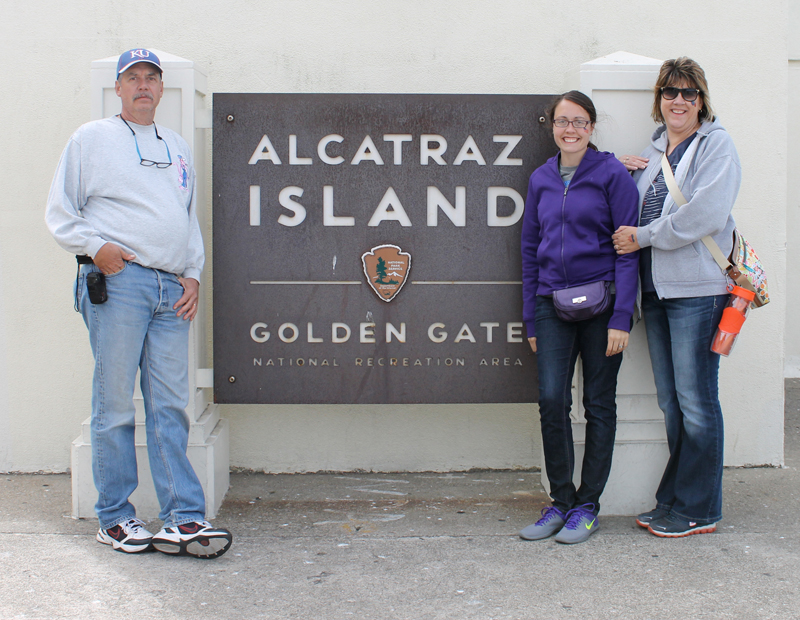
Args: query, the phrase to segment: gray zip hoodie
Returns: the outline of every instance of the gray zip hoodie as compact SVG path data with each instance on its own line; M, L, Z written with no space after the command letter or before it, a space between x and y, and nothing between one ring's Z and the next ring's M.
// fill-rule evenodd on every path
M666 197L661 216L649 224L636 229L640 247L652 247L652 277L659 298L677 298L709 296L727 293L728 280L703 243L701 238L711 235L726 256L731 253L735 224L731 212L741 184L741 169L739 159L731 137L717 120L703 123L675 170L675 179L688 203L678 208L670 195ZM661 168L661 157L667 146L666 126L661 126L653 134L650 145L641 155L650 159L647 168L633 174L639 190L640 211L647 187L656 179Z

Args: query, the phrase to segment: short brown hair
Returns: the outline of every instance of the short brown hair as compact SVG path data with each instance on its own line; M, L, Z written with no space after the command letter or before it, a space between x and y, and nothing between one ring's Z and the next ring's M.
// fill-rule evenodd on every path
M706 120L713 121L715 117L710 101L708 91L708 85L703 69L693 60L687 57L681 57L665 61L662 65L654 89L654 102L651 116L658 123L665 123L660 106L662 97L661 88L671 86L676 86L683 82L690 88L698 88L703 104L700 110L698 117L701 122Z

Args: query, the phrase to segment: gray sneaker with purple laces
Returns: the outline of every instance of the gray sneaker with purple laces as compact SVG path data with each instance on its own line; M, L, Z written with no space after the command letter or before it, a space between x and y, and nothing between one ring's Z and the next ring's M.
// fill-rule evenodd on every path
M539 540L547 538L560 531L566 522L566 515L553 505L542 509L541 513L541 517L537 522L522 529L518 535L525 540Z

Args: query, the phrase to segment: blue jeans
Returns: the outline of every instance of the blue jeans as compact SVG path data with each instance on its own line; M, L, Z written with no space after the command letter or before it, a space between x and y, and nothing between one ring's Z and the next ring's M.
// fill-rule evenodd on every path
M78 285L81 312L88 329L95 362L93 385L91 427L94 482L99 495L96 510L101 528L108 529L135 516L135 509L128 499L138 485L137 466L134 439L135 424L133 396L137 369L141 369L141 386L146 416L145 424L150 467L161 508L160 516L166 527L203 519L205 511L204 492L186 454L188 439L189 422L185 411L188 401L188 335L190 322L176 315L172 307L183 294L183 288L175 275L127 262L122 271L106 276L108 299L104 304L95 305L90 302L85 284L86 274L97 269L92 265L82 265Z
M537 296L536 312L537 359L539 383L539 404L545 461L553 505L563 512L587 503L593 503L599 513L599 499L607 482L611 466L616 430L616 393L617 377L622 360L622 353L606 358L608 339L608 323L613 313L613 306L603 314L588 320L576 322L565 322L557 317L551 298ZM586 423L585 451L581 471L581 485L577 491L573 482L574 464L574 452L571 420L569 416L572 404L571 387L577 356L581 356L583 371L583 401Z
M715 523L722 518L722 482L724 438L723 418L718 395L719 356L710 351L710 346L729 295L687 298L659 299L655 293L644 293L642 305L659 406L664 413L670 457L656 494L657 507L669 511L680 518L702 524Z

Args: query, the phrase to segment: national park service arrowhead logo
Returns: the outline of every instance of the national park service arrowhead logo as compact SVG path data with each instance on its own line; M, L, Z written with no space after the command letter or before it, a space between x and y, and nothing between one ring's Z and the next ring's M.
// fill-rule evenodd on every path
M405 283L410 273L411 257L409 253L401 251L400 247L389 244L375 247L362 255L363 268L367 281L379 298L386 302L392 301L397 295Z

